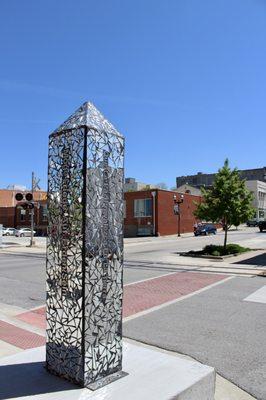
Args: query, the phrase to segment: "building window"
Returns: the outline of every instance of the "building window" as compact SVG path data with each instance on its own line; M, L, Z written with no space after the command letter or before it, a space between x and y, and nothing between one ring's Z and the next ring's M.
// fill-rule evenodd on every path
M134 217L151 217L152 215L152 199L138 199L134 200Z

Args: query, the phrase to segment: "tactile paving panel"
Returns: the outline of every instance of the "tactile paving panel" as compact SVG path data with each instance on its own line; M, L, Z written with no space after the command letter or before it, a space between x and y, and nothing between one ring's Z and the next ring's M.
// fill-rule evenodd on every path
M23 349L28 349L37 347L45 345L45 338L37 334L28 331L10 324L0 320L0 339L10 344Z

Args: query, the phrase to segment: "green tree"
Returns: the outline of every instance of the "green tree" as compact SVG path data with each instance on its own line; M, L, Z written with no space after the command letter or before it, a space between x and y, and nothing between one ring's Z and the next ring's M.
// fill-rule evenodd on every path
M215 223L222 222L223 224L225 233L224 238L224 249L226 249L227 241L228 231L232 225L237 226L250 218L254 215L254 209L251 204L253 197L252 193L245 187L245 181L240 178L239 173L237 169L230 169L228 159L226 159L223 167L219 169L214 181L212 188L207 190L202 187L203 203L197 204L197 208L194 214L198 218L202 220L211 221Z

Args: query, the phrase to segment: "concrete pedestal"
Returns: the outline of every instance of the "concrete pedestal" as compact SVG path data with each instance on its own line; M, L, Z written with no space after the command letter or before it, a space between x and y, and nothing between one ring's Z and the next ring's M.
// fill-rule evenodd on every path
M78 387L71 383L48 373L44 367L45 351L44 347L28 350L6 358L0 361L0 399L18 398L22 399L63 400L148 400L213 400L215 388L215 372L213 368L166 353L153 348L134 344L124 340L123 370L129 374L122 379L114 382L96 391Z

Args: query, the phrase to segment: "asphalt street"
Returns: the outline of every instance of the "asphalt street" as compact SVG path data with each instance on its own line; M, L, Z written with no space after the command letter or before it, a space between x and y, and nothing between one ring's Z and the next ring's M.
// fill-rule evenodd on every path
M175 237L145 238L135 241L127 241L125 245L125 255L124 284L130 283L172 272L174 269L172 265L167 265L167 257L170 253L175 255L178 251L187 251L191 249L200 249L207 244L212 243L222 243L223 239L223 233L218 231L217 235L202 237L197 237L185 235L180 238ZM40 247L40 253L34 254L26 253L10 254L0 254L0 282L1 286L0 297L0 302L18 306L25 308L32 308L45 303L45 246L46 238L36 238L43 247ZM266 248L266 234L260 233L257 228L246 228L242 230L229 232L229 242L237 243L254 248ZM22 238L4 237L3 243L14 242L25 244L30 238ZM142 265L142 261L156 262L161 263L160 266L149 266ZM133 266L130 261L137 261Z
M232 279L201 293L143 316L136 318L124 323L123 331L125 336L166 349L189 355L201 362L214 367L218 373L260 400L266 400L266 344L265 340L266 324L265 314L266 310L266 304L242 301L246 297L266 284L265 278L245 278L233 277Z
M0 254L0 303L12 305L28 309L36 307L45 303L45 255ZM124 275L124 285L154 277L164 275L167 271L157 269L153 270L148 268L125 268Z
M266 400L266 346L265 342L266 322L265 316L266 304L243 301L247 296L266 285L266 277L240 277L227 275L229 279L202 292L193 294L170 305L163 305L154 311L149 311L143 316L133 317L124 323L124 335L128 337L167 349L187 354L200 361L216 368L217 372L260 400ZM134 239L125 241L125 255L124 284L129 285L176 271L176 267L166 262L170 254L178 257L177 252L201 248L208 243L222 243L224 233L220 232L215 236L195 238L191 235L185 235L181 238L171 237ZM0 253L0 303L31 309L45 303L45 241L42 237L39 241L40 248L36 254L30 254L30 249L25 253ZM238 243L251 248L266 248L266 233L259 233L256 228L245 229L230 231L229 242ZM261 265L265 265L265 254L259 257ZM252 259L242 262L251 265ZM149 265L144 264L148 261Z

